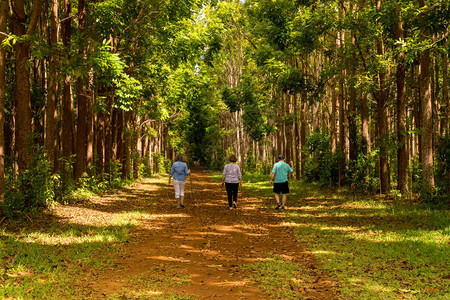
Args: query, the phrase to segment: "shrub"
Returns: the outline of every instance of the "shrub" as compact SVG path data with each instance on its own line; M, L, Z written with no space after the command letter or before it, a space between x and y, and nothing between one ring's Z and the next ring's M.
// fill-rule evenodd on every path
M380 150L376 149L366 154L362 153L359 153L357 158L354 162L349 162L346 177L348 183L352 185L360 191L367 192L372 192L376 191L379 187L380 183L379 179L376 173L376 165L379 157L378 152Z
M11 169L7 170L5 181L5 199L3 204L6 214L10 217L19 217L26 213L33 213L41 211L54 201L55 197L55 190L56 182L60 180L60 175L51 173L52 167L45 157L43 149L39 146L35 146L29 168L21 173L17 174Z
M338 168L341 155L340 153L333 153L331 150L331 140L329 135L325 132L315 131L312 135L307 138L307 141L303 151L308 157L305 163L305 176L307 181L316 182L322 185L335 185L338 181Z

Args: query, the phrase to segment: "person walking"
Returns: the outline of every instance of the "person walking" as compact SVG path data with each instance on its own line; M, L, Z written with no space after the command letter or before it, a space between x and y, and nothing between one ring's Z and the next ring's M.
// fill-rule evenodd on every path
M273 191L277 204L276 209L285 209L286 202L289 191L288 177L293 173L293 169L291 165L288 164L284 161L285 159L284 155L279 155L278 157L279 161L274 164L271 174L270 179L270 184L273 184ZM279 194L282 194L282 200L280 204L280 201Z
M173 178L173 183L175 191L175 197L177 201L177 208L185 208L184 203L184 193L186 178L186 176L190 175L190 171L188 168L183 155L179 154L176 158L176 162L174 162L171 168L168 181L170 186L172 176Z
M225 165L222 176L222 187L225 183L225 187L227 192L229 209L237 208L237 197L239 185L243 186L242 185L242 177L239 165L236 163L237 159L235 155L230 155L229 160L229 164Z

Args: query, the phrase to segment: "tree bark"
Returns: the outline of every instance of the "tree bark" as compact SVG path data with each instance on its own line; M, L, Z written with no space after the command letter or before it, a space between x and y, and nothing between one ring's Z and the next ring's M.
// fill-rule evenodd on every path
M296 179L300 179L300 140L299 121L298 100L298 95L294 93L294 99L293 97L294 105L294 110L295 120L294 127L295 141L294 145L295 159L295 169Z
M421 113L420 115L422 136L421 143L421 150L422 175L426 190L434 187L433 160L433 135L432 100L430 78L430 49L424 49L420 56L420 72L419 79L420 77L421 107ZM423 42L429 38L429 33L427 27L422 27L420 30L420 37ZM424 0L419 0L420 8L425 6ZM422 20L426 17L422 15Z
M396 74L397 96L397 136L398 148L397 153L398 165L397 172L398 170L397 189L405 196L408 192L408 171L407 173L409 159L408 155L407 138L406 115L406 104L405 65L405 56L404 52L400 51L397 56L397 70ZM403 25L400 7L396 6L395 33L396 40L403 40L404 36L403 29ZM400 50L402 45L397 46Z
M17 161L19 171L24 171L28 166L31 158L32 136L32 120L31 101L30 78L30 72L27 66L30 55L30 50L31 42L28 40L16 42L15 47L15 101L16 109L15 122L16 126L15 135L15 150ZM41 0L35 0L32 6L30 20L27 28L25 25L28 21L28 16L25 12L25 5L23 0L13 0L11 3L13 10L13 32L16 36L21 37L25 35L32 36L36 28L40 14L41 4Z
M361 98L361 112L362 134L362 138L361 145L362 151L365 155L366 154L371 151L370 135L369 128L369 119L368 114L367 99L367 95L364 93L362 93Z
M74 152L74 139L73 109L72 96L72 88L71 86L72 82L70 74L65 74L64 79L63 87L62 104L62 155L65 159L69 159ZM66 51L66 57L67 61L70 61L70 51L72 34L71 29L71 0L64 0L64 19L62 22L62 41L65 47Z
M76 159L74 175L76 179L80 178L86 171L87 153L87 133L88 97L87 84L86 80L81 77L78 77L76 83L77 105L77 119L76 142ZM79 53L81 57L86 57L86 44L83 42L85 33L87 27L86 16L86 0L78 0L78 27L80 32Z
M387 95L385 86L386 76L385 71L380 70L378 76L378 84L377 107L377 128L378 130L377 135L378 143L380 150L379 168L380 184L380 193L385 195L388 191L388 176L387 155L387 151L386 144L384 140L386 137L385 110L385 104ZM380 32L376 44L377 49L377 53L380 57L384 55L384 48L381 30L381 25L378 20L378 25ZM376 0L376 6L377 12L381 12L381 0Z
M344 89L343 80L341 77L339 80L338 102L339 104L339 151L340 155L338 171L339 175L339 186L343 185L344 178L345 162L345 129L344 122L345 118L344 99Z
M440 129L440 134L441 136L448 135L449 133L449 121L448 123L450 112L449 94L448 85L448 63L449 65L448 57L448 53L443 53L443 59L442 57L443 64L443 68L442 72L443 72L442 95L442 100L441 111L442 115Z
M1 45L5 37L6 36L2 34L7 32L7 28L9 8L9 0L1 0L0 5L0 206L4 200L5 174L5 130L4 132L5 117L4 110L5 112L6 89L7 88L6 77L6 63L7 65L6 49Z
M45 119L46 123L45 130L46 128L45 141L45 148L49 162L52 164L54 173L58 169L57 158L57 95L58 73L58 56L57 47L59 31L58 8L58 0L51 0L50 7L51 11L50 22L51 20L50 31L50 41L51 53L49 59L49 68L47 86L47 106L45 111L46 115Z

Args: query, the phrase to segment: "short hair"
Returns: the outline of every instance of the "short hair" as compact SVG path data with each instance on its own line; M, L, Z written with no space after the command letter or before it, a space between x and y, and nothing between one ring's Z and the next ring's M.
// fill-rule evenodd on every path
M176 161L180 161L184 162L185 161L184 156L183 154L178 154L176 157Z
M229 156L228 160L231 162L236 162L237 160L236 156L233 154Z

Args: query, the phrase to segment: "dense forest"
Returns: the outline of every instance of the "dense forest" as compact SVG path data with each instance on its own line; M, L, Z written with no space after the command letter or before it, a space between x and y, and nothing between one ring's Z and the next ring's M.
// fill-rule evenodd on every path
M147 176L165 170L177 153L188 154L190 164L215 169L222 168L228 154L235 152L244 171L267 173L278 154L284 153L294 164L296 178L317 182L326 186L347 186L355 190L437 202L447 201L450 193L450 158L448 69L450 2L441 0L417 0L329 1L285 0L209 1L203 0L0 0L0 193L5 211L11 215L44 207L50 202L63 199L80 187L115 187L121 180Z

